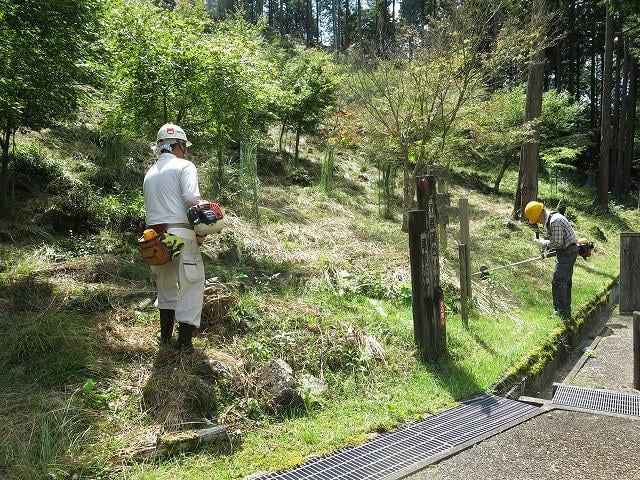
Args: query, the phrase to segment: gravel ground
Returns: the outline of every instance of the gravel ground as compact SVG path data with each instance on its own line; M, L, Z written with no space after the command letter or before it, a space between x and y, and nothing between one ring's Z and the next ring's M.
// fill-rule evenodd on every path
M595 480L626 479L640 479L640 421L574 412L554 411L541 415L498 436L489 439L453 457L407 478L414 480L446 479L451 480L499 480L539 480L584 479Z
M632 329L633 321L632 317L613 314L608 322L603 335L594 352L595 356L589 358L585 364L571 381L572 384L597 388L604 388L612 390L633 392L633 354Z

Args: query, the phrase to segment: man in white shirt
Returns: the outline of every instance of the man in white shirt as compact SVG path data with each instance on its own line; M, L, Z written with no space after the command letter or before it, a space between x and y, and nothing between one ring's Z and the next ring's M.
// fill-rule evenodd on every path
M199 327L202 308L205 275L203 263L195 233L187 218L187 209L200 200L197 170L193 163L184 159L189 142L182 128L173 124L167 124L160 127L155 148L158 158L145 175L143 187L146 209L146 225L160 234L175 236L178 244L183 243L179 255L175 256L168 264L150 266L156 278L158 293L156 304L160 312L161 336L161 344L169 345L172 337L174 322L178 320L178 339L175 347L188 352L193 351L192 337L194 330Z

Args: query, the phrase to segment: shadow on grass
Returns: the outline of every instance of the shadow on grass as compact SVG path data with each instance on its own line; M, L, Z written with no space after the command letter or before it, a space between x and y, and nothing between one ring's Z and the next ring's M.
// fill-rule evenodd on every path
M477 345L478 345L484 350L488 352L493 356L499 356L499 353L485 342L484 341L479 335L475 333L471 333L472 338L473 338Z
M608 279L612 279L616 278L616 276L604 271L598 270L590 266L579 260L576 260L575 267L583 270L586 272L607 278Z
M447 352L444 356L436 361L422 361L423 366L438 379L438 383L449 393L454 400L463 400L483 392L483 388L477 382L476 378L466 369L459 364L457 359Z

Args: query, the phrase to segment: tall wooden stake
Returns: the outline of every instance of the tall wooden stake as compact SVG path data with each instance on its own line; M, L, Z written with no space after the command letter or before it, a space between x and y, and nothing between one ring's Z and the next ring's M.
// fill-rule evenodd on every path
M459 244L459 254L460 276L461 307L462 321L464 327L468 329L468 305L467 278L468 276L466 255L467 249L465 244Z
M469 223L468 202L468 198L460 198L458 202L460 223L460 234L459 243L465 245L465 258L466 264L465 268L467 273L466 278L466 292L470 300L472 296L471 267L470 256L470 246Z
M621 315L631 315L635 311L640 311L640 233L620 233L620 295L619 310Z
M634 367L633 380L633 388L640 391L640 312L635 311L637 312L633 312L633 363Z

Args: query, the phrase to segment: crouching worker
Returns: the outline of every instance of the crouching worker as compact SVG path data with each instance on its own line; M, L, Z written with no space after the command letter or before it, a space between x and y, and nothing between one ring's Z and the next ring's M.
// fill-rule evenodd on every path
M192 338L195 329L199 327L202 309L205 274L199 246L204 237L198 237L187 217L188 209L199 202L200 198L197 169L193 163L185 159L186 150L190 144L183 129L176 125L166 123L158 132L155 148L158 158L145 175L143 187L146 210L146 228L144 237L148 242L155 241L154 246L157 258L151 258L151 253L147 254L141 240L143 255L151 267L156 279L158 294L156 304L160 312L160 343L169 346L173 335L174 321L178 321L178 336L176 347L186 352L193 352ZM153 251L148 247L147 252Z
M536 243L541 249L545 248L556 251L556 261L552 284L552 290L554 313L567 320L571 317L571 294L573 269L578 253L576 234L566 217L562 213L546 210L543 204L533 200L527 204L524 211L525 215L531 224L544 224L550 239L534 238Z

